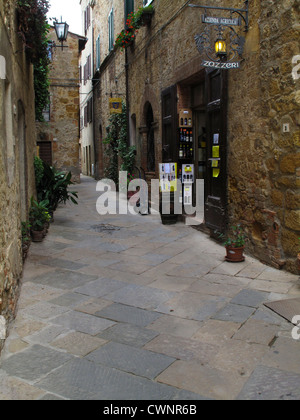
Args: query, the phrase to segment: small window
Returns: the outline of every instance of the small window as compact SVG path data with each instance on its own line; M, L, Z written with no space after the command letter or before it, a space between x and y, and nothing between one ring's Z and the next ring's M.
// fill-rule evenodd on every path
M48 103L43 110L43 115L44 121L49 122L50 122L50 99Z

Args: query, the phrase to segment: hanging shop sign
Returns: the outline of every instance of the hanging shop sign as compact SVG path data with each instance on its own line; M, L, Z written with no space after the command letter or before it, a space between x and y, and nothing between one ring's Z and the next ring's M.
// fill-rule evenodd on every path
M236 69L240 68L240 63L238 62L227 62L211 61L205 60L201 63L203 67L219 69Z
M230 18L218 17L214 17L203 15L202 16L202 23L218 25L231 26L240 26L241 24L241 19L239 18Z
M122 98L110 98L109 100L109 104L110 114L122 114Z

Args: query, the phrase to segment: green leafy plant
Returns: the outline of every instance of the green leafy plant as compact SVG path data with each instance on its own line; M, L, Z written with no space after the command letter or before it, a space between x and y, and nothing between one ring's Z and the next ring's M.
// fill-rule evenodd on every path
M106 160L105 173L105 177L114 181L117 186L118 184L119 177L118 168L118 158L120 157L122 162L120 169L122 171L126 171L132 174L135 163L136 148L133 146L128 146L127 137L127 119L126 106L123 102L122 107L122 114L112 114L109 120L109 131L107 137L104 139Z
M78 204L77 200L78 196L77 192L69 191L69 186L74 184L71 179L72 177L71 171L67 173L59 171L54 167L51 167L50 165L43 161L43 176L36 180L37 194L38 200L41 202L48 201L48 209L51 214L56 210L58 205L62 203L66 205L66 202L70 200L75 204Z
M236 248L240 248L245 246L246 240L246 236L242 226L239 223L238 225L232 226L226 237L225 236L224 246L229 247ZM221 233L220 238L224 239L224 235L222 234Z
M30 234L31 224L28 222L22 222L21 225L21 233L22 245L24 245L30 242L31 238L30 239Z
M37 156L35 156L34 161L34 165L35 175L36 185L38 185L40 184L42 179L43 179L44 173L44 167L43 162L41 158Z
M37 201L32 197L31 200L31 205L29 215L30 224L33 231L43 231L46 223L50 221L50 215L48 211L49 202L47 200L39 202Z

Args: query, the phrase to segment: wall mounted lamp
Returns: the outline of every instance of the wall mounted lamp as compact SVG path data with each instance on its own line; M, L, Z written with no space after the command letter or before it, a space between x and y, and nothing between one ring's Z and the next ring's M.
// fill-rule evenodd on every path
M62 16L61 18L61 22L58 22L56 18L52 19L54 20L54 26L57 38L61 45L54 45L55 47L59 47L63 49L64 47L67 48L68 46L63 44L67 39L69 29L69 25L65 22L62 21Z

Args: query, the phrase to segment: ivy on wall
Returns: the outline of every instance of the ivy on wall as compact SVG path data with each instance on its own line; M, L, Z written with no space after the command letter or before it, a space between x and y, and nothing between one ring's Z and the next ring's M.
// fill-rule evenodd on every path
M18 33L22 40L25 46L27 56L34 66L34 79L35 99L36 119L39 121L43 121L43 111L49 100L49 66L50 62L49 57L49 47L48 34L50 26L47 21L47 13L49 9L49 0L17 0Z
M135 163L135 158L136 150L134 146L128 146L127 137L127 119L126 106L123 102L122 107L122 114L114 114L110 116L107 136L103 142L106 146L105 151L106 158L107 163L105 169L105 177L114 181L116 185L118 185L119 177L119 170L118 166L119 156L121 159L121 171L126 171L130 174L133 170Z

